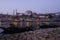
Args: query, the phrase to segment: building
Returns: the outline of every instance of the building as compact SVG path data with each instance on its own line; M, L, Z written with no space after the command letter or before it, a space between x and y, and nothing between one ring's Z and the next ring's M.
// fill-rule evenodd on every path
M43 24L50 24L51 22L49 21L52 21L57 20L53 17L51 20L49 17L50 14L38 14L36 12L28 11L26 12L29 14L21 13L16 13L16 15L12 15L4 14L0 14L0 27L10 27L11 22L12 23L17 27L31 27L32 26L37 28ZM55 15L57 17L55 18L59 17L54 14L51 14L51 15Z

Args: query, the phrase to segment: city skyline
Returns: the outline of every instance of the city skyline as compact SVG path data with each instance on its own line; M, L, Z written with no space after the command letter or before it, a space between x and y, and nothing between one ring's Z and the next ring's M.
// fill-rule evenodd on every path
M12 14L14 9L15 11L17 9L18 12L24 12L28 10L30 10L34 12L41 13L51 13L52 11L52 13L56 12L60 12L60 7L59 3L60 5L60 0L0 0L0 13L5 13L9 12L7 13Z

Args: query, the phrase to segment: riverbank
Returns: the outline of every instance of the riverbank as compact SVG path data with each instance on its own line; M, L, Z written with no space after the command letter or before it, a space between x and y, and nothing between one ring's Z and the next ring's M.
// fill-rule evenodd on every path
M10 34L3 35L0 39L1 40L60 40L60 27L58 28L54 28L42 29L37 30L33 31L26 32L22 33Z

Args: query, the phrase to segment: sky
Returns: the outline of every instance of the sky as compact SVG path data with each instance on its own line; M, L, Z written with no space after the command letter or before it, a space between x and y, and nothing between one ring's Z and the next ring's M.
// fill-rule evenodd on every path
M60 12L60 0L0 0L0 13L7 13L12 14L14 9L15 11L17 9L18 12L24 12L28 10L30 10L34 12L41 13L49 13Z

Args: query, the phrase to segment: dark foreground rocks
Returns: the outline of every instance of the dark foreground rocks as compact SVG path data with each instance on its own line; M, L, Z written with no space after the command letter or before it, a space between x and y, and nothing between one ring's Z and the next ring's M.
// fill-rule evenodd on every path
M41 29L33 31L26 32L22 33L11 34L7 34L0 37L0 40L60 40L60 28L48 28L46 29Z

